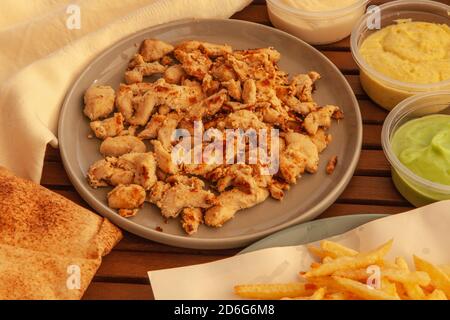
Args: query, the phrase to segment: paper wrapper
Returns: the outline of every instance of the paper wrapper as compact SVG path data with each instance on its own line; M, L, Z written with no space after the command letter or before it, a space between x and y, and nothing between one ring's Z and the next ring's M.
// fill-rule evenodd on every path
M186 267L148 272L155 299L174 299L185 300L208 299L239 299L233 294L233 289L236 284L293 282L299 280L298 273L309 269L311 262L315 261L314 257L309 253L305 245L271 248L240 255L210 263ZM415 254L438 265L450 263L450 201L443 201L407 212L372 221L348 232L328 239L338 242L359 251L370 251L390 239L394 239L393 247L387 258L392 259L398 256L403 256L412 268L412 255Z

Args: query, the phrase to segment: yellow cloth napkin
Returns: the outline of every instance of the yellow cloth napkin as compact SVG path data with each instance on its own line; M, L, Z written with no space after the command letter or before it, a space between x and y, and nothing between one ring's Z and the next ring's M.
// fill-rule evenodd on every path
M41 177L46 147L48 143L57 148L57 124L60 108L66 93L77 76L95 56L117 41L144 28L175 20L190 18L226 18L248 5L252 0L70 0L2 0L0 4L0 42L2 46L0 53L0 163L20 176L39 182ZM80 28L76 29L79 16Z

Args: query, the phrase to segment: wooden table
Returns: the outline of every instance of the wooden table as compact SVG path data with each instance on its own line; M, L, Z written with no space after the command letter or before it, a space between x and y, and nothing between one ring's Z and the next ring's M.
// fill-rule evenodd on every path
M385 158L381 147L380 136L383 122L387 114L385 110L379 107L366 96L360 85L358 68L351 56L349 45L349 38L337 43L318 47L327 57L339 67L352 87L359 101L364 124L363 147L360 160L353 178L347 188L335 203L318 218L365 213L374 213L393 214L405 211L411 208L410 204L397 192L391 180L389 164ZM86 293L83 299L152 299L153 296L146 271L184 266L208 262L231 256L237 253L240 249L211 251L203 250L194 250L171 247L140 238L126 232L124 238L110 254L106 256L92 283ZM49 148L46 155L42 183L45 186L83 206L88 207L72 186L65 172L59 155L59 151ZM240 12L236 14L232 18L270 25L266 7L265 1L258 0ZM376 4L387 2L386 0L371 1Z

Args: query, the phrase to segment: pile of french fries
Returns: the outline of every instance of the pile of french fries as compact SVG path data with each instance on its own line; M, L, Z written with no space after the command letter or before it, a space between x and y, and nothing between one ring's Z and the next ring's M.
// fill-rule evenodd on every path
M309 271L300 273L300 281L295 283L273 284L246 284L234 286L235 292L238 296L249 299L262 299L266 300L275 299L322 300L448 300L450 296L450 265L439 267L425 260L414 255L413 259L415 266L415 271L409 269L408 265L403 257L398 257L393 261L389 261L384 258L392 247L393 239L372 251L365 253L360 252L331 241L324 240L320 243L320 247L308 246L309 251L318 258L321 262L313 262Z

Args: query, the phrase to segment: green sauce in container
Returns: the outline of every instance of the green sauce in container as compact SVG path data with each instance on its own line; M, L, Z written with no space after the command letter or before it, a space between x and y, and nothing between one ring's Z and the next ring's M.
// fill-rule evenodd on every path
M418 118L407 122L397 129L391 140L391 149L401 163L416 175L431 182L446 186L450 186L450 115L442 114L435 114ZM436 201L448 199L448 197L410 182L395 170L393 170L393 179L396 186L401 193L412 203L417 206L424 205Z

